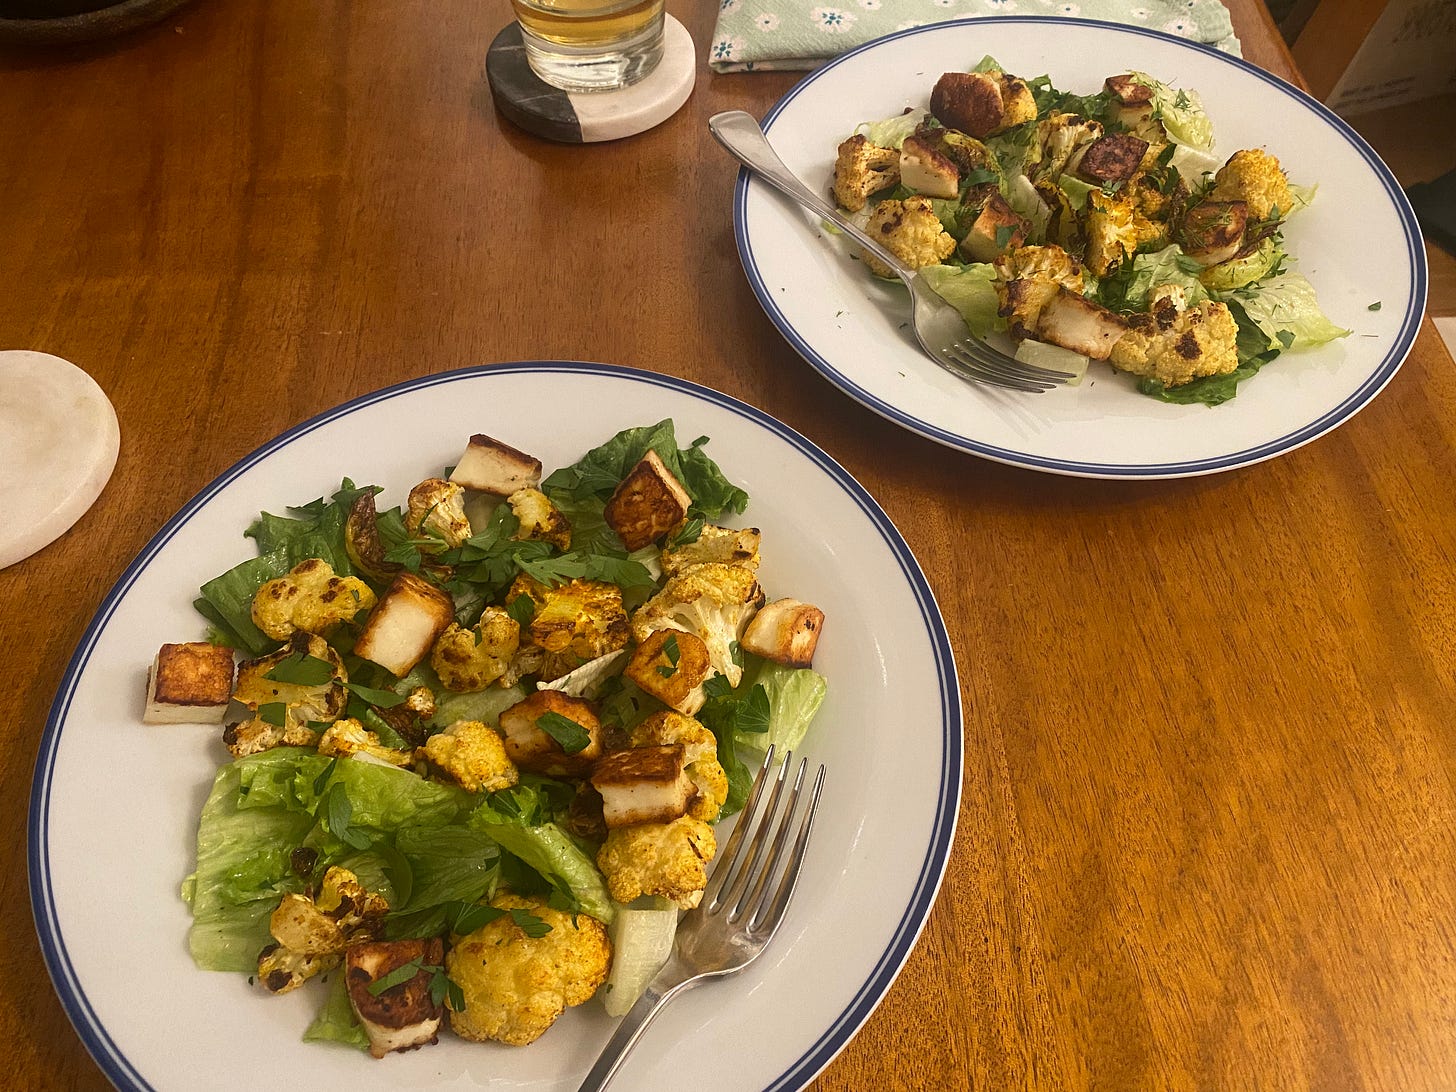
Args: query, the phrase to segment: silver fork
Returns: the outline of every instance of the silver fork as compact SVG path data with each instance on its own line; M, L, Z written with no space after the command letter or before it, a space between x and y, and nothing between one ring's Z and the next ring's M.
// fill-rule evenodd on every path
M721 854L698 907L684 915L677 930L674 955L625 1017L582 1084L578 1092L598 1092L607 1085L648 1024L670 1000L704 981L741 971L759 955L777 932L797 883L825 775L823 764L814 779L788 859L779 867L800 801L808 763L802 759L779 813L792 757L788 751L761 815L758 810L775 756L771 746L757 775L736 826Z
M741 110L718 113L709 119L709 130L724 148L755 174L845 232L892 270L909 289L912 300L912 328L921 347L936 363L964 380L1027 392L1044 392L1075 378L1072 374L1024 363L992 347L971 332L960 314L892 253L804 185L779 159L755 118Z

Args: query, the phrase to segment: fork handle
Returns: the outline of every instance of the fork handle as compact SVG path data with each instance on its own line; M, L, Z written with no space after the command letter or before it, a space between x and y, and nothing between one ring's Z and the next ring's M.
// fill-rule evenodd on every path
M788 196L838 227L891 269L908 286L914 274L890 251L813 192L782 162L769 143L757 120L746 111L735 110L713 114L708 123L710 131L720 144L751 171Z
M648 986L624 1018L580 1086L577 1092L599 1092L606 1087L649 1023L670 1000L698 979L669 978L665 973Z

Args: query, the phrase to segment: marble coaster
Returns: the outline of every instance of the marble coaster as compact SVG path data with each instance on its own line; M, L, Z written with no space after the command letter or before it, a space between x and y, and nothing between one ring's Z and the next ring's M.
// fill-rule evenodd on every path
M36 351L0 351L0 513L0 569L22 560L60 537L90 508L110 478L119 453L120 430L114 408L104 392L83 370L58 357Z
M676 112L689 97L695 82L695 49L687 29L671 15L665 16L664 55L657 68L640 82L618 91L568 93L544 83L529 66L518 23L511 23L496 36L487 53L486 71L496 108L508 119L530 133L563 143L588 143L620 139L655 127Z

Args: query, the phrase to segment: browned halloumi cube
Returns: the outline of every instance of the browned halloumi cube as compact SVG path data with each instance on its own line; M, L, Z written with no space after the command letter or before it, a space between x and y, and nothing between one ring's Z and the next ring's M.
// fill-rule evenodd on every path
M1097 360L1107 359L1117 341L1128 328L1126 321L1112 311L1081 295L1059 286L1057 292L1041 311L1036 330L1036 339L1057 345Z
M1248 220L1247 204L1243 201L1223 201L1203 200L1186 211L1180 232L1180 238L1185 254L1205 266L1218 264L1235 256L1242 247Z
M706 699L702 685L713 671L706 643L695 634L668 629L652 632L635 648L623 674L644 691L678 712L691 716L701 709Z
M696 788L685 767L685 748L680 744L640 747L612 753L598 762L592 772L591 783L601 796L605 822L610 829L646 823L667 823L684 815Z
M998 193L990 196L983 206L979 215L960 244L961 251L965 257L978 262L990 262L1000 255L1025 243L1029 224Z
M1001 125L1004 111L1002 83L991 73L946 72L939 78L933 88L930 103L931 113L941 124L982 139Z
M444 943L440 937L388 941L368 941L351 945L345 953L345 984L350 1003L369 1038L371 1056L381 1059L390 1052L405 1051L436 1042L444 1008L431 999L431 980L444 963ZM375 983L413 961L418 961L419 970L410 979L375 994L370 991Z
M1104 82L1104 90L1112 96L1112 112L1117 121L1129 128L1153 115L1153 87L1139 81L1130 74L1108 76Z
M900 171L902 184L917 192L934 197L953 199L959 195L960 169L930 138L912 135L904 140L900 152Z
M541 481L542 465L539 460L512 447L483 434L476 434L471 437L468 445L450 475L449 480L465 488L505 497L523 488L534 488Z
M396 578L369 615L353 649L354 653L383 667L396 676L404 676L422 659L430 653L435 642L454 619L454 602L447 593L413 573L401 572Z
M617 487L604 510L605 520L617 533L629 551L640 549L656 541L683 522L691 502L691 496L654 451L649 450Z
M147 723L195 723L222 724L231 697L234 677L234 657L231 649L202 642L162 645L149 671L146 704L142 720Z
M1073 166L1074 172L1083 179L1101 185L1128 181L1137 171L1149 146L1148 142L1128 133L1112 133L1098 138L1085 147Z
M789 598L783 598L767 604L760 609L748 626L741 640L741 648L766 659L792 667L806 668L811 666L825 617L820 608Z
M590 701L549 689L537 691L502 713L498 721L507 755L516 766L534 772L558 777L584 774L602 754L602 728L598 714ZM571 752L539 723L543 717L563 718L586 732L588 739L585 745ZM576 735L571 726L557 721L554 727Z

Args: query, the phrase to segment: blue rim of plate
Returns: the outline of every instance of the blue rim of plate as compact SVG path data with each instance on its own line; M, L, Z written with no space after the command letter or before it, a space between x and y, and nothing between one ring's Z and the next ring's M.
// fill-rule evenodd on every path
M426 388L488 375L547 372L601 376L666 388L731 411L790 443L848 495L875 527L898 562L932 644L941 699L942 746L938 796L930 841L909 901L886 948L868 976L828 1028L767 1088L780 1092L802 1088L842 1050L883 998L919 938L943 879L955 831L962 784L962 714L958 677L947 630L931 589L902 534L864 487L817 445L767 413L737 399L683 379L621 366L571 361L526 361L463 368L405 381L353 399L301 423L250 453L207 485L158 531L106 595L72 656L46 722L33 777L28 823L28 866L32 910L46 965L63 1006L90 1054L111 1082L124 1089L152 1089L112 1040L73 969L61 933L49 881L48 812L57 748L72 698L105 625L137 578L183 525L242 473L298 438L362 408Z
M766 314L795 351L843 393L896 424L946 446L1008 464L1052 473L1115 478L1163 478L1207 474L1253 464L1292 451L1338 426L1371 401L1393 377L1408 354L1419 331L1425 305L1428 273L1422 233L1405 193L1382 160L1346 122L1308 94L1247 61L1202 44L1154 30L1118 23L1058 16L996 16L972 20L956 20L907 29L871 41L817 69L791 88L763 119L763 128L769 133L773 122L802 92L838 66L896 39L963 29L972 22L984 30L988 24L1060 25L1150 38L1209 55L1287 95L1291 100L1315 113L1350 144L1376 176L1399 214L1413 284L1399 331L1383 359L1359 387L1337 406L1282 436L1239 451L1198 460L1150 464L1123 464L1053 458L996 446L949 431L903 411L858 384L817 351L796 329L780 308L760 272L746 228L746 203L752 176L746 168L740 168L734 195L735 237L741 262L752 288Z

